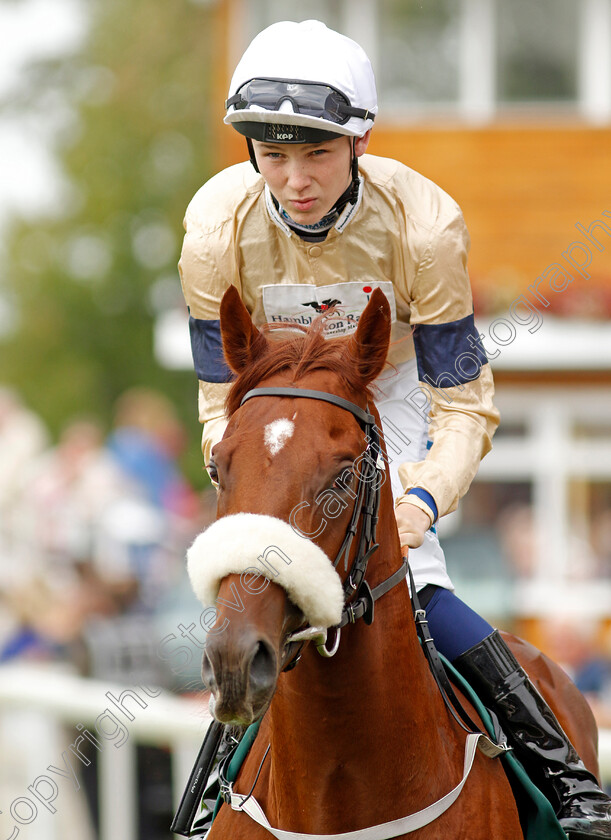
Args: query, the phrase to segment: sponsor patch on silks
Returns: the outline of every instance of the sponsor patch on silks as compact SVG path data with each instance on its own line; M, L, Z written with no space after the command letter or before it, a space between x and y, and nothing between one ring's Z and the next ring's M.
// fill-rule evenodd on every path
M360 316L368 302L374 288L380 288L387 298L390 305L392 322L396 322L396 306L393 286L390 281L376 281L375 285L371 285L366 282L352 281L318 287L312 284L275 284L262 286L262 299L266 322L278 324L310 326L315 318L335 307L335 311L325 325L325 334L327 338L351 334L356 330Z

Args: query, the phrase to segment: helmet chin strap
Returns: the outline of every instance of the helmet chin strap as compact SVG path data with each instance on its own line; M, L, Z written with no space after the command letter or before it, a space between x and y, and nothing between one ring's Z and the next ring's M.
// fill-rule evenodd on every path
M246 139L249 155L250 160L255 170L255 172L260 173L256 159L255 152L254 154L254 149L251 138L247 137Z
M350 196L348 202L355 205L358 199L359 189L358 158L355 151L356 137L352 137L352 151L351 174L352 179Z

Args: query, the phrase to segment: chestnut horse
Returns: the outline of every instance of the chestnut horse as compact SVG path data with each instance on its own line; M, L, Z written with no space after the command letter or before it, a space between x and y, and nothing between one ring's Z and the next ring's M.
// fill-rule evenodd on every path
M394 585L375 602L375 620L368 624L362 618L344 626L336 656L322 657L313 643L304 644L296 668L284 669L295 660L295 634L306 622L305 589L314 606L309 621L321 621L315 603L338 598L325 570L315 565L322 555L333 576L342 579L347 602L355 595L347 580L360 547L364 520L358 520L356 539L346 541L359 495L348 476L371 445L371 429L363 430L362 416L371 411L380 427L369 387L385 365L390 335L390 310L384 294L375 289L352 337L326 340L313 329L282 341L255 328L234 286L225 293L220 311L225 358L236 375L226 406L230 421L222 441L214 447L213 459L219 487L217 527L228 516L226 534L238 532L247 553L250 540L261 571L266 561L248 523L259 523L279 551L267 560L266 580L258 579L252 558L221 560L216 623L211 629L204 656L203 675L211 690L214 716L224 723L248 724L264 715L259 732L234 784L234 792L256 798L272 828L302 834L332 835L398 820L437 802L456 787L464 773L466 735L446 707L418 643L406 581ZM408 834L419 840L447 837L453 840L512 840L523 836L512 792L500 761L477 751L464 789L453 804L432 822ZM595 724L586 702L560 669L528 645L509 636L513 650L557 714L588 767L597 773ZM399 572L403 565L389 480L380 489L376 542L364 577L372 589ZM223 804L209 835L210 840L267 840L272 835L247 814ZM273 581L283 553L306 573L282 586ZM289 533L315 552L310 570L307 550L301 559L279 539ZM190 556L190 572L197 592L198 564L217 563L215 557ZM290 389L271 394L247 393L260 387ZM342 556L342 545L350 554L334 570L330 560ZM348 402L326 402L325 394Z

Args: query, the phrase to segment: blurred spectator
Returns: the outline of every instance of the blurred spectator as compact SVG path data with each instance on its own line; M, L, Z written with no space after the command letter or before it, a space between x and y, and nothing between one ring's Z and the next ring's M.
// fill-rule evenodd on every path
M114 428L107 440L107 450L120 472L129 483L130 491L107 506L100 520L94 559L99 574L105 578L135 580L138 593L127 613L118 620L90 622L85 634L91 663L97 675L120 679L120 669L127 669L133 682L137 673L141 682L175 682L173 677L158 655L157 644L162 637L156 632L167 609L168 592L179 590L186 579L184 561L185 551L197 531L201 515L200 500L184 479L176 465L186 441L186 435L169 400L161 394L147 388L134 388L124 393L116 403Z
M24 405L17 393L0 385L0 556L3 560L0 564L0 589L9 582L16 568L16 564L12 562L15 548L14 521L16 506L27 475L33 463L45 449L48 443L47 432L41 420Z
M40 419L24 405L18 394L11 389L0 386L0 650L4 641L9 638L14 626L14 615L4 596L24 569L18 550L19 539L15 532L18 501L26 476L32 464L44 450L48 441L46 428Z
M146 388L134 388L124 393L117 402L115 416L115 428L108 440L108 447L126 475L131 477L141 489L148 501L156 506L176 515L190 517L195 513L195 496L176 468L176 460L183 450L185 443L185 434L170 401L161 394Z
M80 418L66 425L56 446L41 453L42 445L19 477L19 493L13 497L13 569L18 570L0 582L5 609L0 626L0 660L18 657L71 659L83 672L127 682L163 683L163 665L156 652L159 640L155 623L167 609L168 591L185 591L184 555L188 545L210 517L206 496L198 497L180 474L176 461L186 438L170 402L154 391L138 388L128 391L117 401L115 425L107 440L98 422Z
M79 419L69 423L61 433L57 446L43 454L33 466L23 488L20 517L21 539L23 544L30 544L33 551L40 559L46 571L52 571L59 586L74 578L76 566L90 560L99 516L113 499L126 492L127 483L117 466L105 451L102 430L95 420Z
M544 650L553 659L564 668L588 701L596 718L599 727L611 727L611 630L604 631L599 622L576 619L549 620L543 625Z
M103 448L103 436L99 425L91 420L78 420L69 424L62 433L56 447L47 451L31 464L16 498L13 527L14 545L13 563L21 572L5 582L5 598L12 610L15 626L0 656L5 659L17 656L41 657L59 656L80 637L83 625L91 615L113 613L122 608L126 600L133 597L134 585L125 586L100 578L91 563L96 531L103 511L110 501L124 492L125 481Z
M106 508L100 524L95 558L98 569L104 574L133 576L139 583L139 606L148 611L154 608L164 590L174 581L183 564L184 549L193 537L199 501L196 495L181 475L176 463L185 443L185 433L169 400L157 392L144 388L134 388L124 393L116 403L114 428L107 440L107 450L116 466L129 484L130 491Z
M498 530L502 548L507 564L517 578L528 578L532 576L535 569L536 547L536 533L532 505L518 503L509 505L502 510L498 517Z
M0 473L0 510L14 498L16 488L20 486L24 471L30 462L42 452L48 443L47 432L42 422L33 412L26 408L17 393L0 385L0 462L2 466Z
M540 536L537 531L537 524L534 517L534 508L531 504L518 503L506 505L498 514L497 525L502 550L507 564L512 570L515 577L522 580L532 578L537 571L537 557L540 553L538 542ZM567 575L571 580L590 580L602 576L602 564L594 548L589 541L586 523L574 515L568 539L572 563Z

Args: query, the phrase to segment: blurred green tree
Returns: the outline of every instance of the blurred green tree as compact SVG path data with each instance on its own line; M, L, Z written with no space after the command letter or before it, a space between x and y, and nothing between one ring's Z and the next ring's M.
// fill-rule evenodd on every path
M55 433L72 416L92 413L110 425L113 405L119 394L133 385L155 387L171 398L189 429L189 456L185 458L191 478L203 485L196 416L196 380L194 372L165 370L155 358L153 346L154 318L162 310L183 304L176 265L180 251L184 210L195 190L209 175L210 76L214 59L213 10L207 3L185 0L88 0L89 35L78 55L30 66L16 107L69 106L73 117L65 123L56 149L70 189L54 217L14 223L7 237L6 264L0 294L10 302L14 328L0 339L0 382L15 386Z

